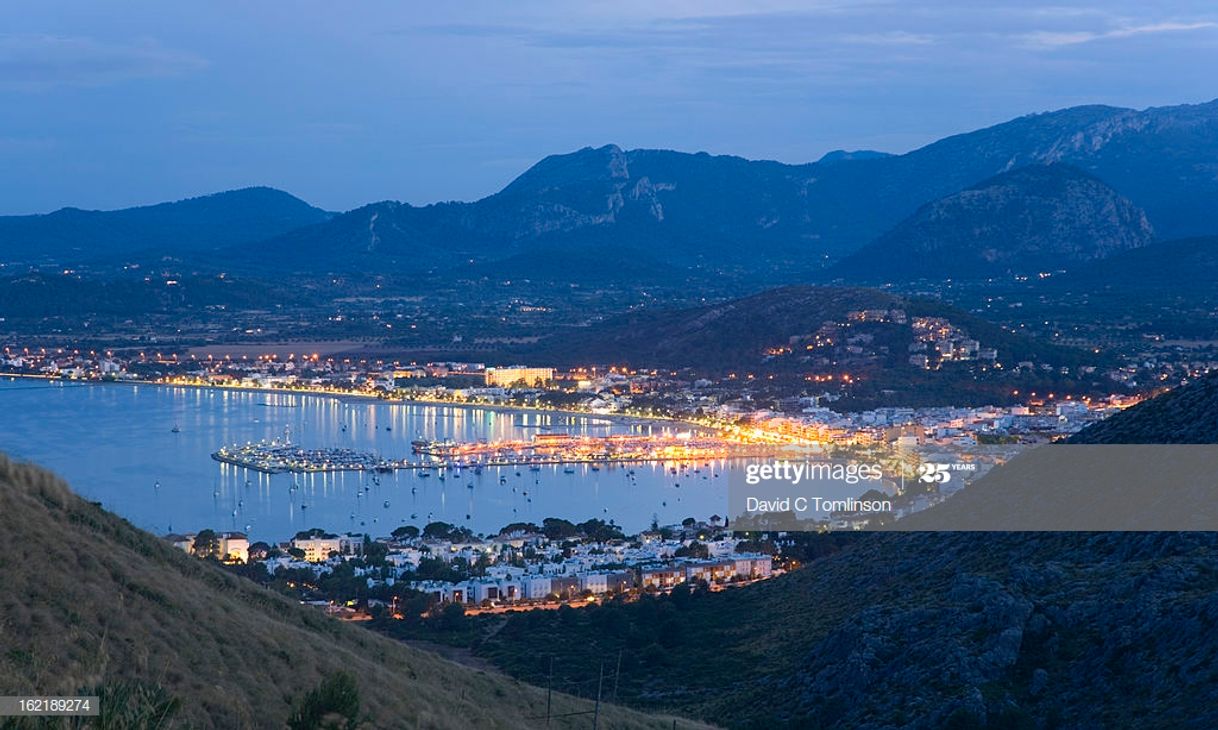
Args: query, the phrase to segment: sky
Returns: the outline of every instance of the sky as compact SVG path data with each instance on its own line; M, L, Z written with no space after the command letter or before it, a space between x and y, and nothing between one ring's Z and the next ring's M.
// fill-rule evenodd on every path
M104 209L159 202L251 185L274 185L331 211L389 198L414 203L475 199L493 193L545 155L611 143L627 148L667 148L793 162L808 162L835 148L905 152L937 139L1032 113L1092 102L1137 108L1209 101L1218 95L1218 5L1208 2L998 2L744 1L698 0L367 2L228 2L221 0L77 2L9 0L0 7L0 215L44 212L65 206Z

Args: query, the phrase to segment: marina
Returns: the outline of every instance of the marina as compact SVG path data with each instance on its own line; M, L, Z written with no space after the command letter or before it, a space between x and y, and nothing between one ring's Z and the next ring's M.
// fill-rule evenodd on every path
M227 447L222 447L211 455L214 460L266 474L353 471L389 472L399 468L407 468L418 465L407 462L382 459L371 453L348 448L316 448L308 449L289 443L270 441Z
M695 436L688 432L673 434L613 434L600 436L578 435L562 432L535 433L531 439L459 442L449 439L413 441L411 445L415 460L385 458L371 452L347 448L303 448L287 438L222 447L211 455L214 460L267 474L356 471L387 473L401 469L450 469L496 467L527 467L535 471L544 465L591 465L594 470L607 463L676 462L695 462L757 454L756 448L735 444L710 436Z

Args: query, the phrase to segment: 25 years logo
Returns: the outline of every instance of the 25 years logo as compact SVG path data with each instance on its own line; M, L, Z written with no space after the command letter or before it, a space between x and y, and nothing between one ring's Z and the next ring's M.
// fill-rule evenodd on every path
M917 469L917 473L919 480L925 483L936 483L940 484L949 482L951 479L951 465L943 463L932 463L926 462L918 465Z

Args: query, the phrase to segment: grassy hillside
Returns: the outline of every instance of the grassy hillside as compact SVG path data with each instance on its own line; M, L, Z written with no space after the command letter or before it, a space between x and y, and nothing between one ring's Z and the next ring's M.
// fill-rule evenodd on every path
M126 692L180 704L173 721L156 727L282 728L300 699L327 676L342 669L354 675L369 728L536 728L545 710L545 691L510 679L462 667L359 628L335 621L187 555L73 494L65 484L45 471L0 459L0 694L73 694L90 690L118 696ZM603 727L672 728L673 719L648 717L609 706L602 709ZM591 710L591 703L560 695L555 698L555 713ZM589 725L590 716L555 721L554 728Z

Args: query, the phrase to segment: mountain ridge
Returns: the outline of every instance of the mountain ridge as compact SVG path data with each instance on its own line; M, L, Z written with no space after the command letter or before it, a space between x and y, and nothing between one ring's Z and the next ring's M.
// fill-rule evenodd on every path
M1160 239L1218 234L1218 222L1210 212L1218 206L1218 100L1202 104L1134 109L1092 105L1027 115L985 128L955 134L903 154L830 153L820 161L798 164L659 149L626 150L611 144L543 157L496 193L471 202L441 202L420 206L385 200L331 216L310 207L304 216L261 227L255 245L248 230L202 234L191 228L175 228L176 242L162 228L149 233L101 230L90 239L60 225L41 237L55 243L66 259L92 253L160 246L155 253L165 255L206 248L211 259L255 269L273 260L277 268L308 273L378 269L409 274L440 271L467 263L489 263L538 248L627 246L644 250L669 267L738 270L758 280L800 281L872 242L928 203L958 193L982 181L1022 167L1066 164L1096 178L1143 210ZM11 230L38 221L0 217L0 251L9 256L39 250Z

